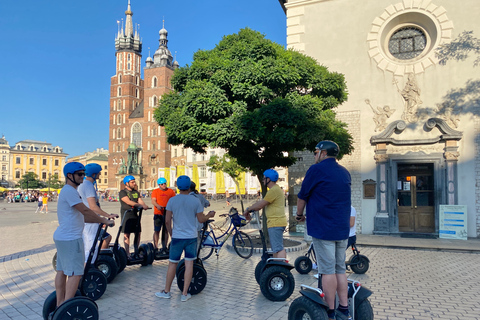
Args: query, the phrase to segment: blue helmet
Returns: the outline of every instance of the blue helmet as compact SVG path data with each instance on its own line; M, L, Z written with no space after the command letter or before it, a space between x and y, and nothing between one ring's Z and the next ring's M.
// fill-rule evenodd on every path
M267 169L263 174L265 178L269 178L271 180L269 181L276 182L278 180L279 176L277 171L272 169Z
M189 190L190 188L191 181L189 177L185 175L184 175L177 177L177 185L178 189L182 191Z
M78 171L83 171L85 170L85 166L82 164L78 162L70 162L66 164L63 169L64 176L67 177L67 174L72 174Z
M167 182L167 181L164 177L160 177L159 179L158 177L157 184L161 185L159 184L166 184Z
M127 175L129 176L125 176L123 180L123 182L125 185L129 182L133 180L135 180L135 178L131 175Z
M101 165L94 163L90 163L85 166L85 173L87 177L91 177L95 174L99 174L98 173L103 170L102 169Z

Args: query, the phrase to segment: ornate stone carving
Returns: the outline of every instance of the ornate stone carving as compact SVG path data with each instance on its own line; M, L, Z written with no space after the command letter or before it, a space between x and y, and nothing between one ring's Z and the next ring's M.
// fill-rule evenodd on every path
M423 103L419 96L421 92L416 80L414 73L408 73L408 79L403 90L399 90L398 81L394 78L394 83L396 84L398 92L400 93L404 101L404 111L402 115L402 119L410 123L414 123L418 121L418 110L419 106Z
M444 102L436 105L439 116L444 120L445 120L448 125L454 128L458 128L458 125L460 121L459 117L459 113L458 112L463 108L455 108L455 104L452 102Z
M457 161L460 154L458 153L460 152L445 152L444 155L446 160L449 161Z
M375 154L374 156L374 160L377 162L384 162L388 161L388 155L384 153L380 154Z
M371 104L369 99L365 99L365 103L370 106L374 114L373 119L374 122L376 126L374 130L375 132L379 131L383 131L386 128L387 124L386 122L389 117L397 110L395 109L390 109L390 107L386 105L382 108L379 107L378 106L376 110Z

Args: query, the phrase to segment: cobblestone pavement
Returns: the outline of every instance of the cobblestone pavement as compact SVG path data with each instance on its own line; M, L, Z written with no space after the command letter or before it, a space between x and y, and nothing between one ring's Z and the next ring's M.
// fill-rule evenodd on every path
M313 271L307 275L300 275L293 269L296 285L293 295L284 302L272 302L263 297L253 275L255 266L260 259L260 254L255 254L249 259L245 260L223 247L218 260L214 255L204 263L208 274L208 282L205 289L186 303L180 302L180 294L175 281L172 287L172 298L168 300L155 297L154 293L163 289L168 261L155 261L151 267L129 266L109 284L103 297L97 301L101 319L269 319L286 319L290 303L298 296L300 284L315 285L317 280L313 276ZM374 309L375 319L480 319L480 308L478 303L480 294L480 274L476 272L480 263L480 254L475 253L396 249L370 246L360 248L363 254L370 258L370 268L365 275L349 274L350 278L358 280L374 292L370 299ZM40 319L44 300L53 290L54 272L50 263L55 250L51 236L57 225L54 213L42 216L35 216L27 214L23 224L12 223L8 226L1 225L0 268L0 319ZM12 214L21 215L30 204L16 204L16 208L0 203L0 219L7 221ZM150 212L142 225L144 230L152 230L151 216ZM305 250L287 253L291 262ZM149 240L151 233L144 231L142 239Z

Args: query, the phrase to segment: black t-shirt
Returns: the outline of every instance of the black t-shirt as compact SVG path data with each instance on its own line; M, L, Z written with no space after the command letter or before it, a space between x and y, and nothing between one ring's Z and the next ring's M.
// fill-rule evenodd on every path
M124 202L123 203L122 198L124 198L126 196L132 201L136 203L138 203L138 199L140 198L140 195L138 191L134 190L130 191L126 189L124 189L119 192L119 197L121 205L121 213L122 217L124 213L126 210L132 209L132 207Z

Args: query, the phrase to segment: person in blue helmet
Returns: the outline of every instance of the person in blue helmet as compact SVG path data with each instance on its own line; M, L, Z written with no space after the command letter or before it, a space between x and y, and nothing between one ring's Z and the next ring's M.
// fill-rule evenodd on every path
M173 280L175 276L177 266L184 251L185 263L184 286L182 292L181 301L185 302L192 297L188 291L192 279L193 269L193 263L197 256L196 247L197 249L197 222L203 223L215 215L215 211L210 211L205 216L203 207L199 199L193 196L189 195L191 183L189 176L182 175L177 178L177 188L181 191L178 195L168 200L166 211L166 226L171 238L169 257L169 264L167 272L165 287L161 292L157 292L155 295L160 298L170 299L171 295L170 291Z
M153 242L154 248L157 253L158 249L158 244L160 236L160 232L163 227L162 236L162 248L160 252L165 255L167 251L168 234L165 229L165 210L169 199L175 196L175 191L167 187L167 181L164 177L160 177L157 181L159 188L153 190L151 202L154 207L154 227Z
M266 212L268 232L274 258L286 258L286 252L283 245L283 234L287 225L287 221L284 209L285 197L283 190L276 183L279 178L278 172L273 169L267 169L263 174L263 182L269 189L263 199L246 208L244 215L249 220L251 219L250 212L254 211L258 211L266 207Z
M119 197L121 205L121 217L124 222L122 231L124 234L124 248L130 258L130 233L138 233L138 237L135 237L136 246L140 244L141 226L140 222L137 224L138 213L134 210L135 211L128 211L135 207L141 207L145 210L149 209L142 199L140 194L137 189L138 189L135 179L132 175L128 175L124 177L123 182L125 188L119 192Z
M337 163L336 158L339 153L339 147L335 142L326 140L318 143L315 152L315 164L309 168L302 183L301 189L298 195L296 219L300 221L305 221L303 213L306 206L306 221L308 235L312 237L317 259L318 271L322 276L322 285L326 301L329 307L328 314L329 319L336 319L337 315L343 319L351 319L348 309L348 283L346 273L345 259L346 255L345 250L349 236L351 213L351 177L347 169ZM339 299L339 306L335 312L335 297L337 292Z
M85 178L83 182L77 189L85 205L97 214L108 219L114 219L119 217L115 214L109 214L101 209L97 192L97 188L96 181L100 176L102 169L101 165L94 163L90 163L85 166ZM85 223L83 234L85 257L85 262L87 261L90 249L91 249L98 227L98 223ZM105 233L102 244L101 249L107 249L112 238L110 234ZM98 247L92 261L95 261L99 249Z
M63 172L66 179L66 183L59 194L57 206L57 213L59 226L54 233L53 238L57 251L57 259L55 283L57 302L58 307L66 300L73 298L78 288L79 283L84 271L84 247L82 236L85 222L94 223L103 223L113 227L115 223L114 220L108 220L98 215L93 211L84 205L77 190L78 186L82 184L85 173L85 168L83 164L76 162L71 162L64 165Z

